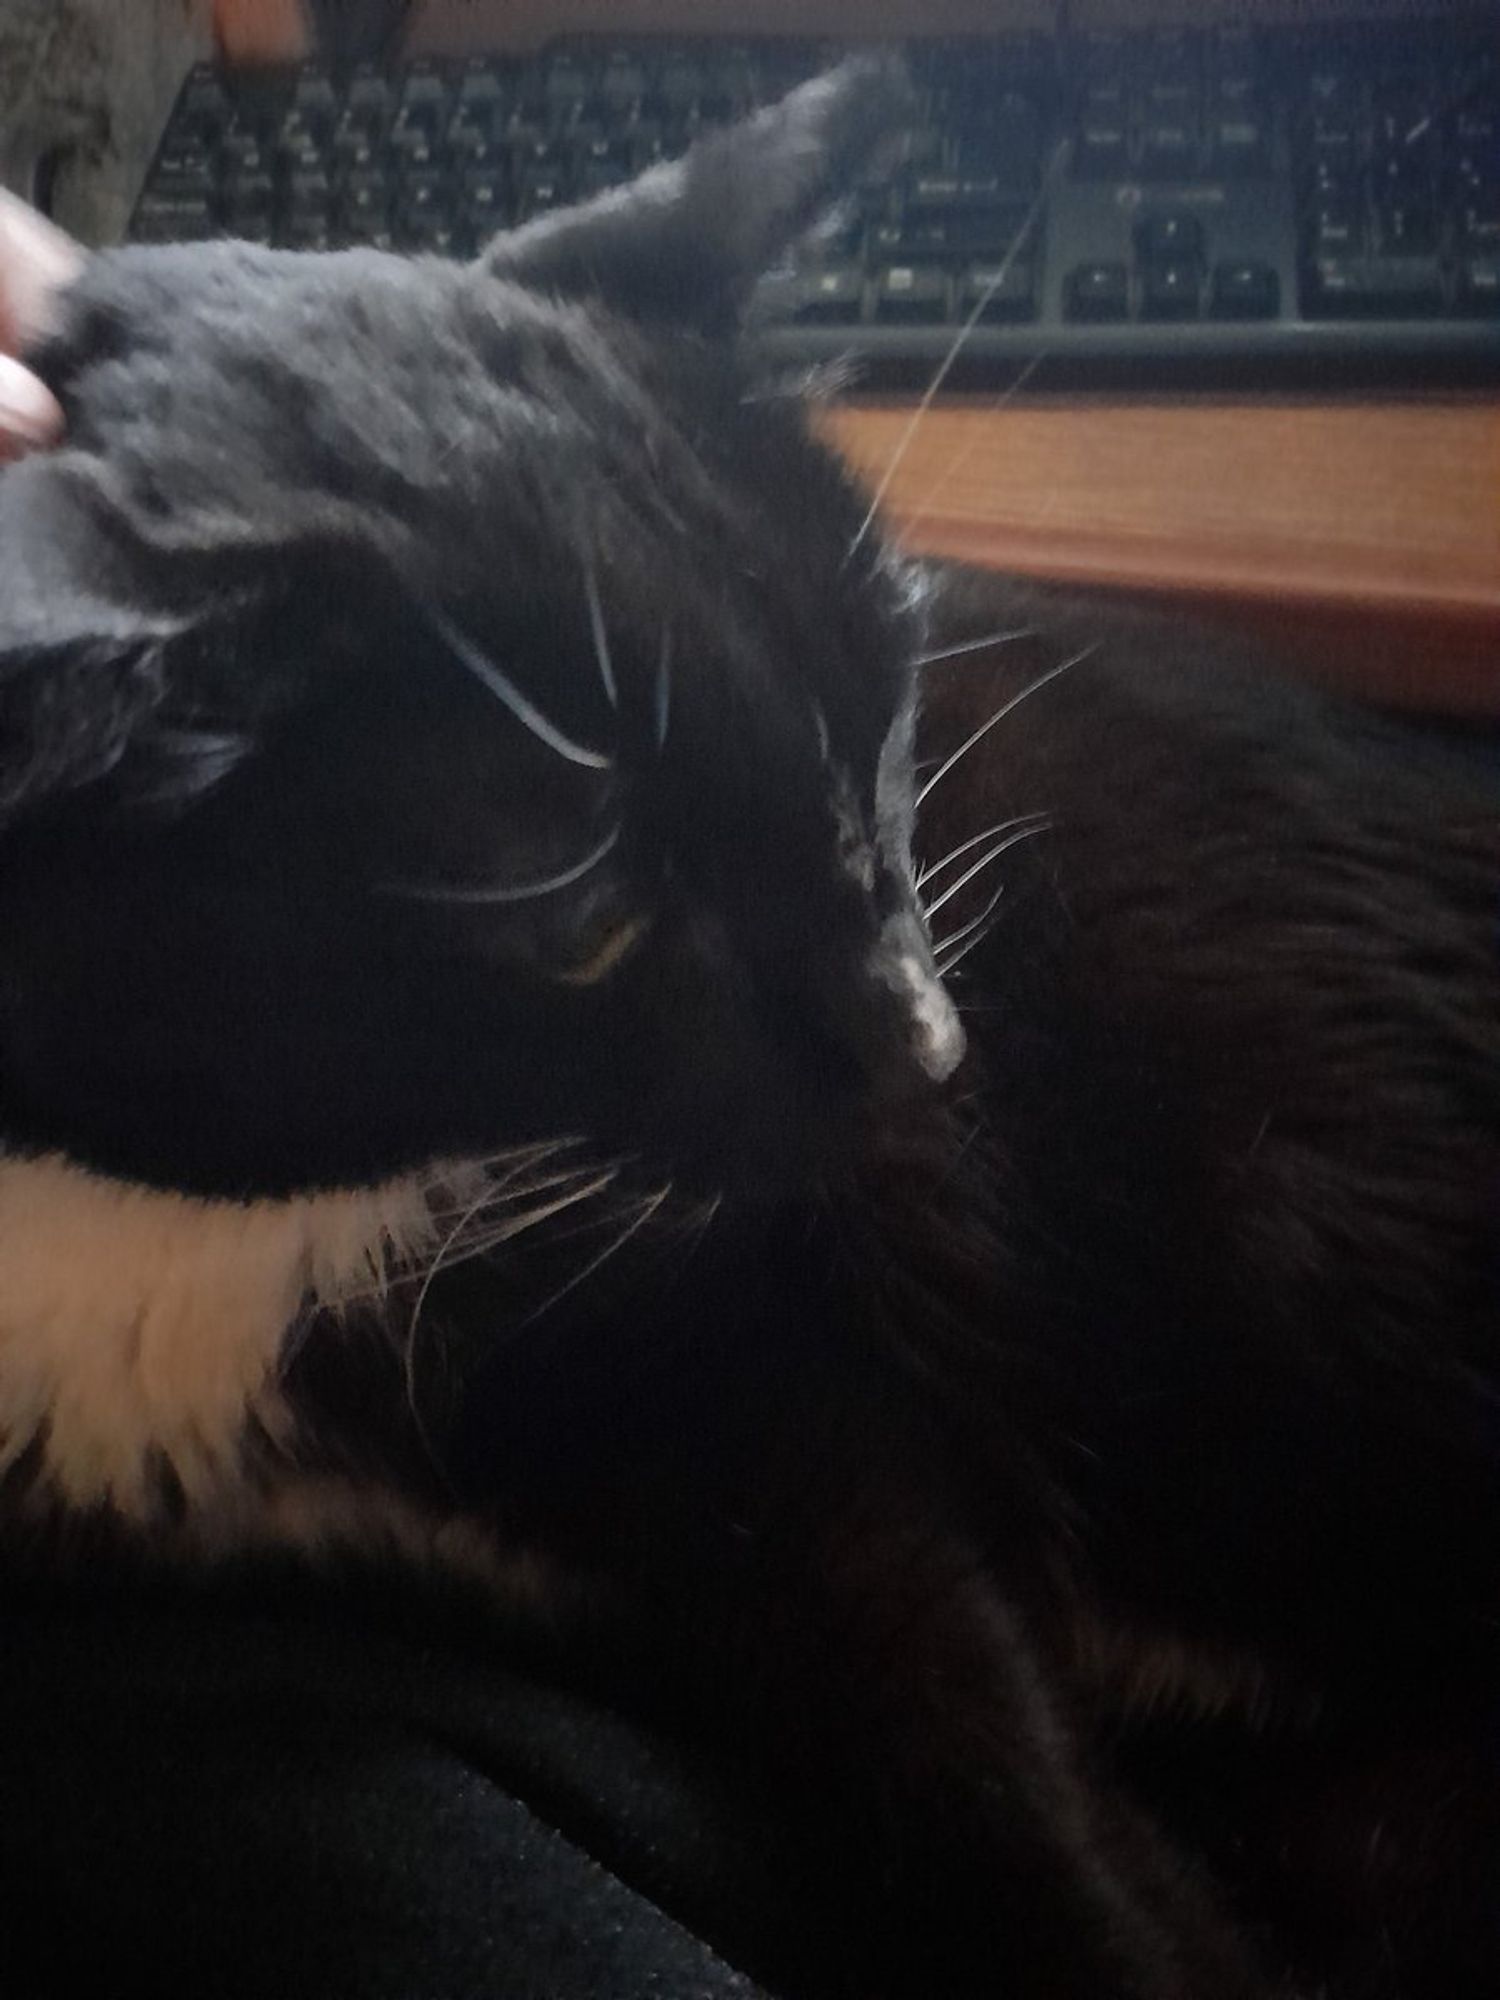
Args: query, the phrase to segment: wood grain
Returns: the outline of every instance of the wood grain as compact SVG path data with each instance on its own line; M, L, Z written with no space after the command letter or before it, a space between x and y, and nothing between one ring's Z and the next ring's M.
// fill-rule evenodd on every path
M869 482L878 484L903 438L908 440L885 496L885 517L920 550L1092 587L1143 592L1252 629L1324 681L1404 706L1500 717L1500 398L1372 403L1048 400L1004 409L953 400L929 411L913 431L910 405L850 406L828 413L828 430Z
M1373 403L1039 401L1002 410L951 400L929 411L911 435L887 495L886 512L915 545L1052 576L1137 586L1222 589L1257 597L1377 605L1400 603L1500 623L1500 399ZM878 482L911 422L910 405L840 408L829 419L832 434L866 478Z

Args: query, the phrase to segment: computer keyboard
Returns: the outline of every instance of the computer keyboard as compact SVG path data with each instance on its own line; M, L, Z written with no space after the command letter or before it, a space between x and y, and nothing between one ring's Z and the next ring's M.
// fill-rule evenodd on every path
M917 117L889 177L858 189L836 233L762 286L755 306L767 343L790 360L854 356L873 378L929 378L967 327L954 380L1003 382L1023 364L1070 376L1379 379L1411 384L1500 374L1500 26L1493 12L1440 23L910 42ZM132 220L136 240L172 241L227 235L310 250L359 242L467 256L495 230L615 185L833 60L838 51L814 42L571 38L531 56L412 61L395 69L194 70L178 97Z

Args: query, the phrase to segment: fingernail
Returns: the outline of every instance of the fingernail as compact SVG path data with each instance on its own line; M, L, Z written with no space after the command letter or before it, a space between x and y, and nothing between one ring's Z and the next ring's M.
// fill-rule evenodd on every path
M62 431L63 419L60 407L42 382L12 357L0 355L0 436L7 436L25 447L47 445L56 440Z

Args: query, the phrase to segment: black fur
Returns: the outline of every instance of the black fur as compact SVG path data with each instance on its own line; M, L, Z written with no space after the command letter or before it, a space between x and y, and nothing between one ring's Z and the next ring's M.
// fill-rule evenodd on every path
M11 1139L168 1184L241 1194L363 1179L429 1158L575 1130L634 1147L647 1137L714 1180L823 1145L870 1087L903 1089L903 1019L871 953L922 949L904 877L905 803L876 797L881 745L912 699L900 581L876 552L845 562L861 503L787 395L761 394L735 346L698 333L748 277L701 228L700 208L730 172L743 182L745 252L760 258L804 224L832 157L842 165L883 129L893 90L883 69L855 67L597 212L510 238L471 270L362 253L311 259L231 245L99 257L69 299L64 330L39 361L69 415L68 448L11 472L0 491L7 584L0 644L6 854L0 1103ZM434 613L509 674L571 739L614 756L610 772L568 764L538 742L458 663ZM572 893L476 910L391 893L394 887L547 880L614 829L618 846ZM651 932L604 992L565 983L601 926L640 914ZM863 841L880 850L867 893L843 872L819 734L824 725ZM594 655L585 590L597 584L621 705L612 711ZM649 331L621 313L660 264L673 310ZM655 679L668 648L667 740L655 747ZM621 255L621 299L595 245L602 234Z
M287 1367L302 1434L251 1453L265 1483L297 1463L366 1469L553 1564L557 1668L761 1763L826 1826L849 1922L838 1965L754 1967L790 1991L1159 2000L1493 1991L1482 1898L1496 1815L1464 1764L1489 1737L1499 1611L1500 1429L1494 1350L1500 1194L1500 819L1493 790L1440 747L1295 688L1218 637L962 575L912 573L858 531L862 502L728 330L754 276L876 142L897 86L859 71L811 90L647 188L503 241L479 270L219 248L98 259L43 365L69 411L70 447L0 482L0 1118L7 1141L162 1185L244 1195L330 1184L572 1130L639 1156L640 1187L735 1188L713 1225L671 1201L590 1276L581 1267L609 1239L540 1232L518 1253L456 1267L391 1309L413 1352L313 1322ZM995 909L954 976L971 1054L945 1092L919 1077L908 1020L880 968L913 943L907 725L914 656L1020 627L1036 636L930 664L918 770L934 770L1010 697L1025 696L933 789L919 827L927 862L1018 813L1047 819L942 909L944 935ZM609 775L547 752L462 667L436 608L576 741L617 754ZM546 879L619 823L619 846L573 894L466 910L391 893L393 887ZM574 988L567 975L622 911L652 925L610 978ZM587 615L596 578L620 695L608 706ZM655 677L665 632L676 664L665 751L655 745Z

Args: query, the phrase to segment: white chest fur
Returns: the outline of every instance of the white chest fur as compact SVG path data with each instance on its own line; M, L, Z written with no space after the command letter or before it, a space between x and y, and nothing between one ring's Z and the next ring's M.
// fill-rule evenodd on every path
M108 1502L129 1515L147 1506L153 1456L166 1455L192 1503L205 1503L234 1484L246 1418L253 1412L274 1432L278 1421L277 1373L288 1329L310 1302L334 1306L381 1287L391 1266L411 1263L430 1250L433 1233L425 1178L399 1181L374 1190L327 1192L274 1201L208 1201L100 1178L59 1157L0 1160L0 1470L43 1436L48 1485L78 1508Z

